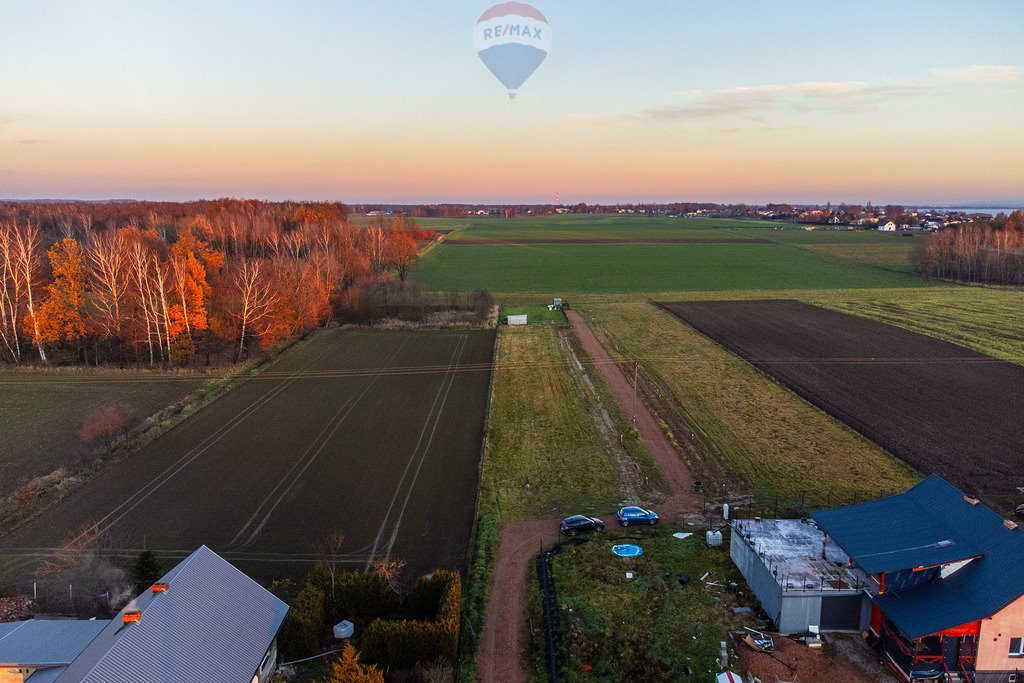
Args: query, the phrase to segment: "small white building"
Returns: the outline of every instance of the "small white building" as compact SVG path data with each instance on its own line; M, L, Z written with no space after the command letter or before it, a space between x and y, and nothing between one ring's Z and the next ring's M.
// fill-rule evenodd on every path
M891 220L884 222L884 223L880 221L878 225L878 230L883 231L888 231L893 232L897 230L897 225Z

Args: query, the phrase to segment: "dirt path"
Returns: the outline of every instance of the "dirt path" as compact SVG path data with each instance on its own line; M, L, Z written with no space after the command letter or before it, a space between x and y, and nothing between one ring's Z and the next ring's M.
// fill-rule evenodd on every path
M529 655L524 623L528 575L533 565L531 560L542 546L550 546L558 541L558 519L507 523L500 532L498 551L493 570L491 588L478 658L478 679L487 683L521 683L528 680L526 665ZM675 522L685 513L701 509L703 498L692 494L692 475L644 404L639 401L636 406L636 427L655 463L663 473L670 487L671 495L656 508L662 519ZM632 383L612 359L580 315L573 311L567 311L569 320L584 349L599 370L626 414L632 415L634 403ZM616 523L613 514L601 518L609 525Z

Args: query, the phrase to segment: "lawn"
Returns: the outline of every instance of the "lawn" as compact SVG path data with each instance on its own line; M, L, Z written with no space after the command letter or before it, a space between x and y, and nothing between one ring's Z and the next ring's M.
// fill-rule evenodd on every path
M429 252L414 269L412 279L425 288L440 291L486 289L496 292L542 292L550 294L678 291L780 290L903 287L920 287L924 283L916 277L786 244L621 244L465 245L441 244Z
M720 671L716 663L720 640L727 640L728 631L756 623L752 614L734 615L732 607L754 605L750 598L729 594L723 587L706 585L699 578L710 571L708 580L723 585L733 580L745 588L744 581L728 555L728 530L722 547L708 548L701 530L683 541L671 536L681 528L668 525L655 529L630 530L610 529L578 545L567 544L553 559L553 573L563 629L562 672L566 681L599 680L663 681L690 680L686 669L691 666L695 680L712 680L711 672ZM610 554L612 544L633 541L644 549L640 558L623 559ZM539 632L540 613L533 617L539 649L545 643ZM677 580L680 574L687 574L691 580L684 586ZM632 580L625 579L626 570L635 573Z
M594 408L584 401L573 382L554 327L550 325L529 325L521 327L501 327L498 334L486 453L481 482L481 514L498 514L503 521L543 518L576 513L605 513L615 508L620 499L616 465L603 443L590 411Z
M520 305L502 306L500 316L501 322L505 322L508 316L523 315L527 315L528 324L545 324L550 323L563 324L567 322L566 317L562 309L550 310L547 304L528 304Z
M724 471L740 479L739 493L752 492L760 505L779 510L825 506L864 500L905 489L917 481L918 475L873 443L821 411L680 321L644 301L615 301L595 296L572 301L609 347L639 360L643 368L668 393L678 412L700 438L710 461L696 464L698 475Z
M199 387L206 380L203 375L195 373L168 373L143 370L107 371L76 368L58 368L50 370L30 370L8 369L0 371L0 496L7 494L23 481L45 475L65 465L79 466L90 459L92 449L78 437L88 413L99 407L114 404L124 405L135 420L141 420L178 401Z

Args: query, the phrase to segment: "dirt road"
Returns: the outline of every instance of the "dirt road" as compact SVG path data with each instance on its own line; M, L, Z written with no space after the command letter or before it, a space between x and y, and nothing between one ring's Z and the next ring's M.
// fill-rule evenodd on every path
M504 525L499 536L499 545L492 576L492 582L482 640L478 655L478 679L485 682L520 683L527 681L528 640L524 628L528 576L533 565L531 561L542 545L551 545L558 540L558 519L508 523ZM661 519L676 522L684 514L701 508L704 499L691 493L693 479L688 469L644 404L636 403L636 427L654 461L664 475L670 487L670 496L657 507ZM599 370L627 415L632 415L634 406L633 385L614 362L580 315L574 311L567 311L569 320L584 349ZM616 523L613 514L602 518L608 525Z

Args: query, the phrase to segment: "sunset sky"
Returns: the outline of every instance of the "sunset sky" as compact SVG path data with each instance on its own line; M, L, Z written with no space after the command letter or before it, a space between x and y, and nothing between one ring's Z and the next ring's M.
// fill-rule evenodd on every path
M563 203L671 200L916 203L1019 202L1024 199L1024 3L1019 0L722 2L718 0L538 0L532 4L549 18L553 39L550 55L513 101L473 51L475 20L493 3L464 0L401 1L189 2L5 0L0 11L0 198L184 198L227 196L381 202L549 202L559 193Z

